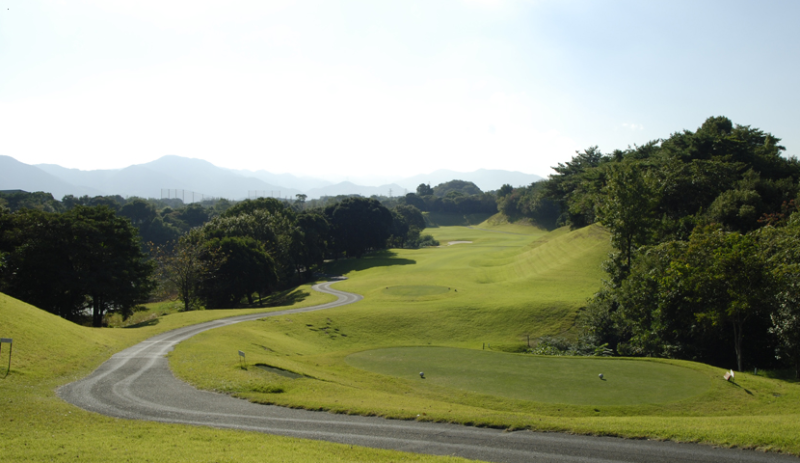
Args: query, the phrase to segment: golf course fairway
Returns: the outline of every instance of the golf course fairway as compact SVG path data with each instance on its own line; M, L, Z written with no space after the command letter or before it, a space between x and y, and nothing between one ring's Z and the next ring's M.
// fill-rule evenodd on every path
M173 374L199 388L226 393L258 403L343 413L519 429L543 430L705 443L800 453L800 387L793 383L745 373L737 374L735 384L722 380L724 369L687 361L656 359L589 358L552 358L521 353L541 336L577 337L575 320L583 305L601 287L602 263L611 251L608 232L596 225L574 230L563 228L552 231L488 221L474 227L452 226L425 229L444 246L414 250L394 249L329 263L327 273L347 276L335 288L364 296L360 302L326 311L275 317L206 331L178 344L168 357ZM236 350L247 351L248 366L240 366ZM274 371L292 372L295 379ZM471 242L447 246L451 242Z
M364 370L411 380L420 380L420 372L424 373L424 381L441 386L523 400L550 403L603 406L614 405L633 405L670 402L685 399L702 394L711 388L711 379L697 371L670 364L634 359L625 360L581 357L547 357L442 347L398 347L365 351L349 355L346 359L348 364Z

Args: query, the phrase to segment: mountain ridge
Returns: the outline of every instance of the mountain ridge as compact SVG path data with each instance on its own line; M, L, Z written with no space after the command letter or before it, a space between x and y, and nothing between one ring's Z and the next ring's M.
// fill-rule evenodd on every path
M445 169L405 178L375 186L358 184L348 181L335 183L327 180L290 174L274 174L262 169L257 171L226 169L201 159L168 155L146 163L136 164L120 169L83 170L66 168L55 164L28 165L8 156L0 156L0 190L46 191L52 194L57 200L68 194L79 196L114 195L159 198L165 190L181 190L208 197L222 197L234 200L242 200L250 197L267 196L294 199L296 195L305 194L308 199L330 196L357 194L363 196L401 196L409 192L414 192L420 183L434 185L455 179L474 182L483 191L495 190L506 183L516 186L527 185L542 178L536 175L510 171L481 169L473 172L459 172Z

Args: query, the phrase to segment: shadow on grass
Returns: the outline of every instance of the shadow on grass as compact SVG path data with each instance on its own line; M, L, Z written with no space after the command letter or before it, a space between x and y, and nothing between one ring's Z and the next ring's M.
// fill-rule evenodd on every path
M124 326L123 328L127 329L128 328L139 328L151 326L154 326L160 323L160 317L150 319L135 324Z
M250 307L272 307L293 305L303 301L310 295L310 293L297 289L290 289L278 292L277 292L263 298L259 301L257 301Z
M752 392L738 384L732 380L729 381L729 383L743 390L749 395L753 395Z
M785 369L767 370L759 370L758 375L773 379L784 381L790 383L800 383L797 370L790 368Z
M308 376L302 374L272 366L261 363L258 363L254 366L263 370L288 378L293 379L304 378L308 378Z
M396 252L392 251L381 251L359 258L349 258L332 262L326 265L326 272L330 274L345 274L352 271L360 271L376 267L403 265L411 265L416 264L415 260L403 258L398 258Z

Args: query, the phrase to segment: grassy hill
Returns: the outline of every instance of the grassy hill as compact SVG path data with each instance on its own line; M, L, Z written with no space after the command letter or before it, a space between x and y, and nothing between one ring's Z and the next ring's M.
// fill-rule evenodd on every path
M130 461L211 462L229 461L246 462L283 461L303 462L332 461L346 462L363 461L385 461L456 462L462 459L423 456L251 433L207 428L123 420L87 412L64 402L54 394L58 386L86 375L116 351L162 331L248 311L209 311L175 314L161 318L145 327L133 329L97 329L78 326L0 293L0 335L14 340L11 370L7 376L8 345L4 343L0 359L0 457L5 462L79 461L86 462ZM299 289L308 295L301 304L308 305L327 301L329 296L310 294L307 286Z
M751 374L737 374L735 384L723 381L719 369L686 361L549 358L514 353L531 338L546 334L570 334L576 311L600 284L600 264L609 250L607 234L599 227L550 231L497 221L468 227L443 227L430 230L444 245L439 248L392 251L334 263L332 269L351 278L337 286L367 296L358 304L322 312L272 318L205 332L179 345L169 359L175 373L201 387L234 394L259 402L352 413L497 426L713 443L718 445L779 450L800 454L800 386ZM12 372L4 379L7 344L0 355L0 453L5 461L460 461L241 432L121 420L85 412L56 398L55 388L87 374L113 353L161 331L254 310L223 310L173 314L150 319L134 328L98 329L79 327L0 293L0 336L15 338ZM320 303L330 298L301 286L295 307ZM249 366L242 370L235 359L220 353L247 349ZM607 373L605 383L597 378L598 371ZM428 379L418 378L423 369Z
M429 230L444 246L418 250L394 250L359 259L335 262L330 269L350 277L337 287L366 296L360 303L327 311L267 319L205 332L179 345L170 358L174 373L200 387L230 393L258 402L339 412L470 424L676 440L800 452L795 436L800 434L800 388L794 384L747 374L737 375L736 384L723 381L720 369L690 362L649 359L601 359L547 358L515 353L531 337L571 333L576 312L600 285L601 263L610 249L606 232L596 225L575 231L561 229L549 232L533 227L495 222L473 227L443 227ZM248 350L248 369L240 369L235 360L219 354L236 349ZM418 371L426 371L426 379L419 378ZM596 375L605 371L607 382Z

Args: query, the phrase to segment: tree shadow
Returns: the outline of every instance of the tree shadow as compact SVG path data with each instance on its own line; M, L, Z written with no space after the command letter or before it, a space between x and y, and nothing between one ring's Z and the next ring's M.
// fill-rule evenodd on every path
M786 369L766 370L759 370L758 374L765 377L773 379L781 380L790 383L800 383L800 377L795 369L791 368Z
M290 379L309 378L308 376L288 370L276 367L261 363L257 363L255 366L261 369Z
M386 250L377 252L358 258L350 258L338 260L327 264L325 270L330 274L345 274L352 271L360 271L376 267L380 267L400 265L411 265L416 264L415 260L403 258L398 258L396 252Z
M135 328L139 328L151 326L154 326L160 323L160 317L156 317L151 319L140 322L135 324L129 325L123 327L124 329Z
M251 307L271 307L292 305L304 301L310 294L310 293L297 289L290 289L277 292L263 298L259 301L255 302Z

